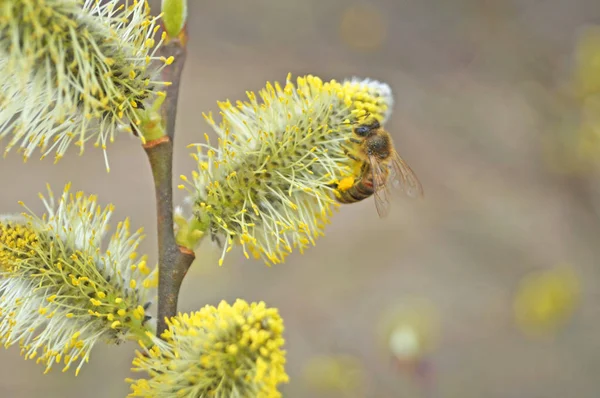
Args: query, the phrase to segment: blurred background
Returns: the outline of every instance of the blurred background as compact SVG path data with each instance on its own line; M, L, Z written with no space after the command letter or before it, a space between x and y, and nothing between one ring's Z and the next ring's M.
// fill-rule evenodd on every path
M184 283L180 301L181 312L240 297L278 307L285 321L290 383L282 388L285 397L530 398L597 397L600 390L600 268L600 172L600 26L600 6L596 0L457 0L450 2L430 0L288 0L224 0L216 2L190 1L189 53L184 73L177 126L175 175L189 174L195 165L185 145L202 140L209 128L199 116L202 111L216 110L216 100L243 99L247 90L259 90L267 80L285 81L286 74L315 74L326 80L360 76L389 82L397 99L388 128L400 153L416 172L426 190L423 201L395 197L390 217L379 220L372 199L341 208L319 243L302 255L294 252L286 263L269 268L233 251L222 268L217 265L220 250L206 241ZM43 211L37 196L48 181L57 192L70 180L74 189L99 194L99 202L116 204L115 222L130 215L133 228L144 226L149 235L142 248L154 262L156 233L153 184L144 152L136 139L122 135L109 149L111 172L106 174L101 152L89 146L82 160L74 149L58 164L33 158L24 165L19 155L11 153L0 167L1 212L21 212L17 200L24 200L33 210ZM124 397L134 344L117 347L98 346L78 378L57 369L45 377L34 361L23 361L16 347L0 353L0 397ZM182 203L184 195L176 191L176 203Z

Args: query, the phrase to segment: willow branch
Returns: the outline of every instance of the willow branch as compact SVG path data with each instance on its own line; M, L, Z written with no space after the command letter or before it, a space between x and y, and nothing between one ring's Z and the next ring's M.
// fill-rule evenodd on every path
M184 278L195 257L193 252L186 248L177 245L174 234L173 209L173 180L172 175L173 153L173 142L175 134L175 124L181 74L186 59L185 38L185 33L179 38L171 41L163 47L161 52L164 57L174 56L174 62L163 70L163 79L172 83L168 88L166 98L162 108L162 119L165 124L166 135L154 140L147 142L144 146L154 176L157 215L158 251L159 273L157 335L161 334L166 328L165 318L175 316L177 312L177 305L180 288Z
M178 100L181 76L187 55L186 42L187 41L186 30L184 30L179 38L173 40L161 48L161 53L165 58L174 57L174 62L163 70L163 80L172 83L167 89L167 94L163 111L163 120L166 120L166 132L170 139L174 140Z

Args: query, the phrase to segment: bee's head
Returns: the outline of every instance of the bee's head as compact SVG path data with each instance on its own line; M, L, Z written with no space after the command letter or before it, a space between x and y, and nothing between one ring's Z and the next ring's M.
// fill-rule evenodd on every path
M380 124L376 119L370 123L362 124L359 125L354 128L354 133L359 136L364 138L368 137L373 134L373 131L378 129L380 128Z

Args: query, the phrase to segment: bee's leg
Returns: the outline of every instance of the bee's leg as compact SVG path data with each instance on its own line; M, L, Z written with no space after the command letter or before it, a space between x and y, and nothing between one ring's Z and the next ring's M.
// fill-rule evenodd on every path
M223 248L223 245L219 237L215 234L211 234L211 240L214 242L216 242L219 248Z
M359 159L351 153L349 149L345 147L343 147L344 154L350 158L351 160L358 161Z
M361 167L361 175L365 175L364 174L367 170L369 166L368 165L367 163L363 163Z
M354 161L359 161L359 158L358 158L352 154L348 148L344 146L342 146L343 151L345 155L349 158ZM338 185L338 183L330 183L332 184L328 184L327 186L334 189L337 189Z
M356 138L351 137L347 139L349 140L349 141L356 144L360 144L364 141L363 140Z
M132 131L132 133L135 137L139 137L139 132L137 126L132 122L130 122L130 126L129 126Z
M212 242L216 242L219 248L223 248L222 242L221 241L217 233L217 231L215 227L211 224L209 228L210 232L211 240Z

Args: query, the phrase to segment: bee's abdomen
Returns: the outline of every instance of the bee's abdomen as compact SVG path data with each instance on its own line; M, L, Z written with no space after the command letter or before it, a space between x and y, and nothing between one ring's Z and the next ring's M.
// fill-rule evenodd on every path
M355 183L352 187L344 191L338 191L338 194L336 198L340 203L353 203L361 201L373 195L374 191L373 184L369 181L365 181L365 179L361 179Z

